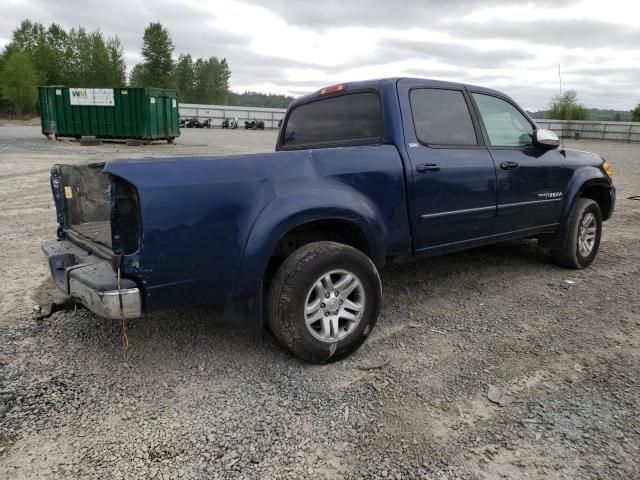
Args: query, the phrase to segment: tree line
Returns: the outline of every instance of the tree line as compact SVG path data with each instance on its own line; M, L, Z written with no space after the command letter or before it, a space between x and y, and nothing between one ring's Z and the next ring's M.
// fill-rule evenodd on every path
M90 32L81 27L67 31L54 22L48 27L25 19L13 33L12 38L0 56L0 96L17 115L32 113L36 108L37 85L57 85L91 87L143 87L176 88L179 92L181 101L197 103L226 103L229 90L230 69L226 60L215 57L194 59L188 54L181 54L177 61L173 61L174 45L168 30L159 23L151 23L143 32L142 63L135 65L127 79L123 47L118 37L106 38L99 30Z
M267 94L250 91L246 91L240 94L232 92L229 92L228 100L227 104L235 106L259 107L276 108L287 108L294 99L294 97L277 94Z
M214 56L207 58L194 58L189 54L179 54L177 61L173 60L175 47L169 31L158 22L150 24L144 31L142 52L143 62L136 65L132 69L129 82L131 86L156 86L162 88L177 88L181 102L192 103L226 104L229 91L229 81L231 74L227 59Z
M67 31L54 22L48 27L25 19L13 33L11 42L5 47L0 57L0 95L12 108L16 114L31 113L35 108L38 85L71 85L99 87L124 85L126 80L126 69L122 44L117 36L112 38L105 38L100 31L89 32L81 27Z
M268 107L273 106L286 107L293 97L247 92L240 94L231 93L229 89L231 71L227 59L214 56L206 58L194 58L189 54L181 54L174 60L175 47L169 31L158 22L149 23L143 34L142 62L134 66L128 77L124 57L124 49L118 37L106 37L98 30L90 32L82 27L66 30L56 23L47 26L25 19L13 33L11 41L0 54L0 111L11 111L19 116L36 112L37 85L59 85L83 87L142 87L177 88L181 102L208 104L224 104Z
M583 104L578 101L577 93L572 89L561 94L555 95L550 102L547 110L536 111L531 113L532 118L564 120L582 120L605 121L624 121L640 122L640 104L637 105L635 109L628 111L608 109L586 108Z

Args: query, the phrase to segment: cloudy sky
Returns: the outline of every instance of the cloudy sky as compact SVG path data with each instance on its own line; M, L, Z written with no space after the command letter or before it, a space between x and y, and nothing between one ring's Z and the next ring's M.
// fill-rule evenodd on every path
M505 91L528 109L542 109L558 90L558 63L562 66L563 89L576 89L581 101L588 106L629 110L640 101L640 3L636 0L539 0L529 3L510 0L216 0L3 0L0 20L0 47L7 43L20 21L26 17L46 24L56 22L67 28L81 25L90 30L99 29L108 36L118 35L124 44L129 68L139 61L142 33L148 22L159 20L171 31L177 53L190 53L195 57L215 55L228 58L232 72L231 82L233 91L251 90L300 95L326 85L351 80L407 75L479 84Z

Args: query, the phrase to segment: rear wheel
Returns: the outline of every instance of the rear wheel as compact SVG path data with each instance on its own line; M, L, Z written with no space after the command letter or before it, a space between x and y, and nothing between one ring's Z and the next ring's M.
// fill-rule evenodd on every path
M334 242L316 242L304 246L292 253L281 266L273 279L269 293L267 317L270 329L281 345L304 360L315 363L331 362L344 358L359 348L366 339L377 321L381 298L381 284L376 268L367 256L352 247Z
M554 260L558 265L569 268L580 269L587 267L592 263L598 251L601 238L602 228L602 217L600 209L597 203L593 200L586 198L579 198L576 202L569 222L567 238L564 248L551 251Z

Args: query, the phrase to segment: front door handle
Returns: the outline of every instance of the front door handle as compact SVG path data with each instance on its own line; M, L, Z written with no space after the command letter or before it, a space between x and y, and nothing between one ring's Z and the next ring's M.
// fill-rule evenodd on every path
M518 163L517 162L509 161L503 161L500 165L501 168L505 170L512 170L518 167Z
M416 167L416 171L420 173L435 172L439 171L440 169L439 165L433 164L421 164Z

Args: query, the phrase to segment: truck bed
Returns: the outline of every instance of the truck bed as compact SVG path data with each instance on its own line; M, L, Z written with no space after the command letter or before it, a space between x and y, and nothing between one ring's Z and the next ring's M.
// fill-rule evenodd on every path
M111 247L111 226L109 221L97 221L93 222L88 222L72 226L72 230L82 236L91 241L107 247Z

